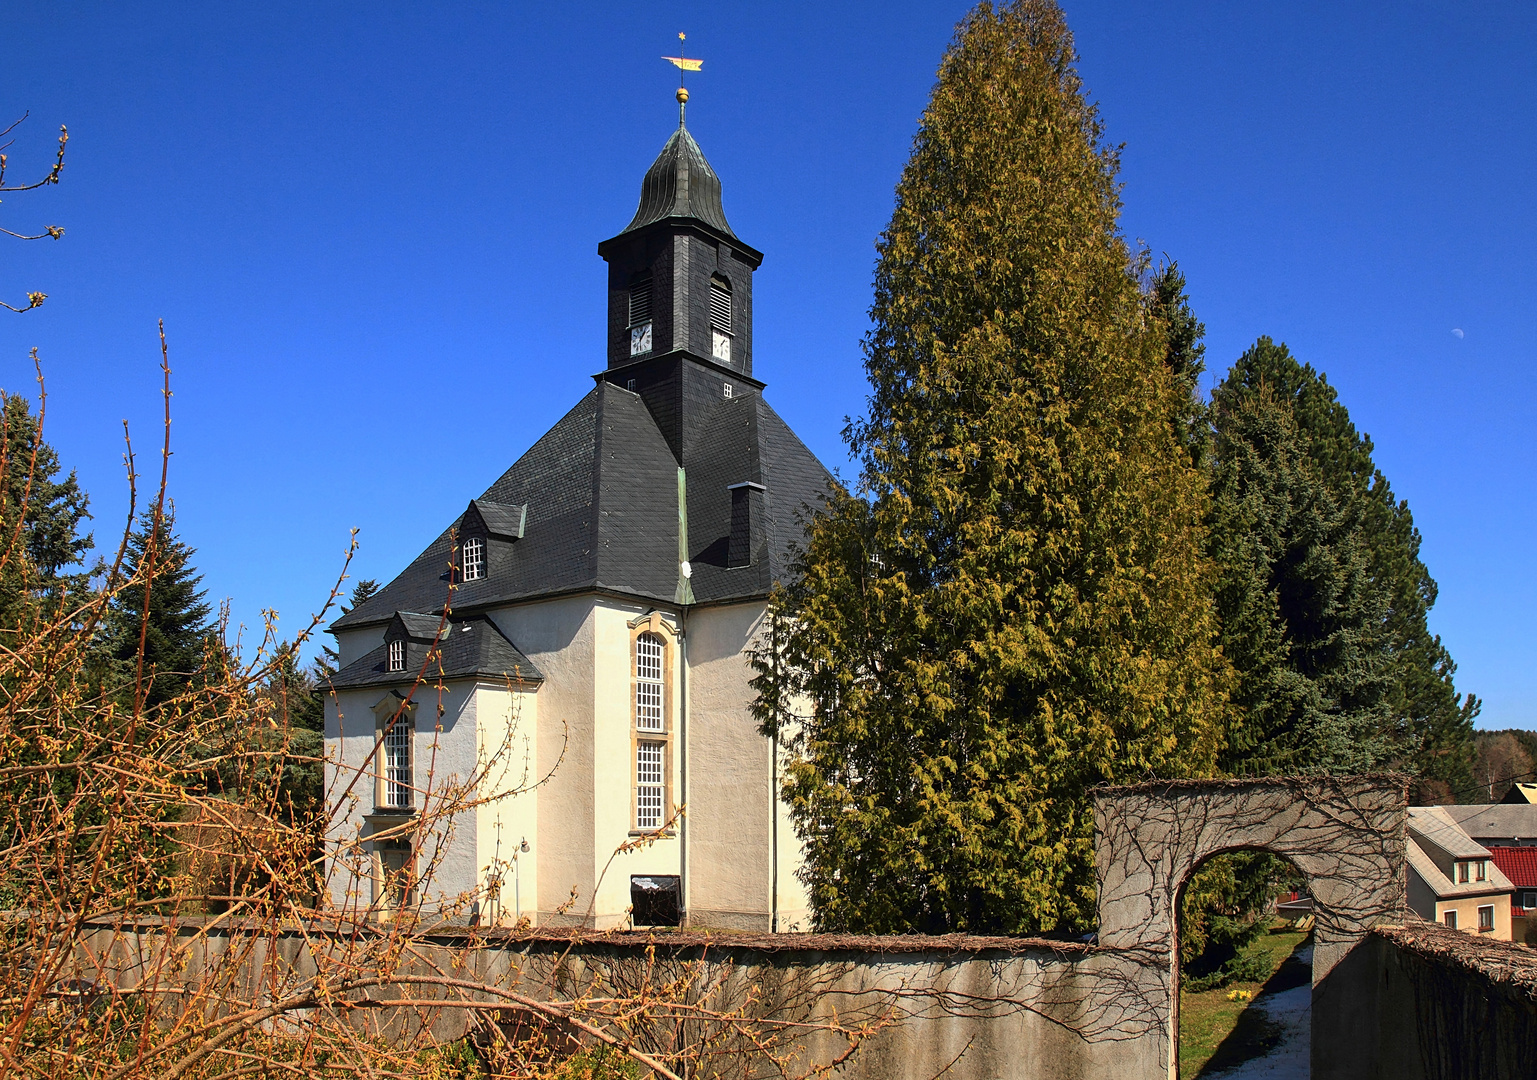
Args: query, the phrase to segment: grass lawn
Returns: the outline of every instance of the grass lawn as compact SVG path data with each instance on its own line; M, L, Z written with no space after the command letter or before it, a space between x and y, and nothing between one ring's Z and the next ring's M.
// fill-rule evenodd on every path
M1179 1074L1183 1080L1193 1080L1199 1076L1223 1043L1235 1029L1248 1005L1249 1001L1229 1001L1227 996L1235 990L1245 990L1257 995L1263 982L1242 982L1200 993L1180 993ZM1284 961L1307 937L1306 933L1290 929L1289 924L1281 923L1255 942L1250 950L1268 956L1270 973L1274 973ZM1233 1060L1223 1060L1222 1065L1234 1064ZM1224 1052L1223 1059L1229 1059L1231 1054Z

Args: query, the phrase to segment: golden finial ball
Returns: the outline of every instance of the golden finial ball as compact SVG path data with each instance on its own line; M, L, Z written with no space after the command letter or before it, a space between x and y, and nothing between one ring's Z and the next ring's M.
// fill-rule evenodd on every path
M681 86L677 91L676 96L680 104L683 104L687 102L689 96L687 90Z

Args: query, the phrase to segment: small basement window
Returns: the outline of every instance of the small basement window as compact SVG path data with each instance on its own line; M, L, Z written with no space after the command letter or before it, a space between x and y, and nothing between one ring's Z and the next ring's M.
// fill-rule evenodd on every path
M387 648L387 671L392 672L403 672L405 668L405 643L403 639L394 639L389 642Z
M485 541L478 537L470 537L465 540L462 547L461 566L461 580L468 582L482 579L485 575Z
M1478 909L1478 928L1480 932L1491 932L1494 928L1494 907L1491 905L1487 906L1480 906Z
M681 921L680 878L675 875L637 875L631 877L631 899L632 921L635 926L679 926Z

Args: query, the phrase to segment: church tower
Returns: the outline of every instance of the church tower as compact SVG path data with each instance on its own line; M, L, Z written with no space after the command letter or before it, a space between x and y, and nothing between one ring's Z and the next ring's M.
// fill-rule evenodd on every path
M625 230L598 245L598 253L609 264L607 370L602 378L641 394L681 465L691 424L703 404L762 390L762 383L752 378L752 278L764 255L737 238L724 215L721 182L683 122L685 91L679 90L681 122L643 178L638 209Z

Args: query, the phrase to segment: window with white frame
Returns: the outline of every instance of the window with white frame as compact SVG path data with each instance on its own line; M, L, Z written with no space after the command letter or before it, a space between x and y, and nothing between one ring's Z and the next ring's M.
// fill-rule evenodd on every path
M1480 906L1478 909L1478 927L1481 932L1486 932L1494 930L1494 907L1492 906Z
M387 648L387 668L389 672L403 672L405 668L405 640L397 638L389 641Z
M469 537L463 541L461 560L461 580L466 582L478 580L484 577L485 567L485 541L478 537Z
M1457 914L1456 910L1449 909L1443 912L1443 924L1447 927L1453 929L1457 929Z
M409 712L396 717L386 731L383 746L383 776L382 793L384 807L390 809L409 809L413 803L412 748L413 723Z
M637 636L635 646L635 724L637 731L660 732L665 730L664 642L657 634L648 632Z
M662 825L664 813L664 762L665 742L650 740L641 740L637 742L636 767L637 801L636 824L639 829L656 829Z

